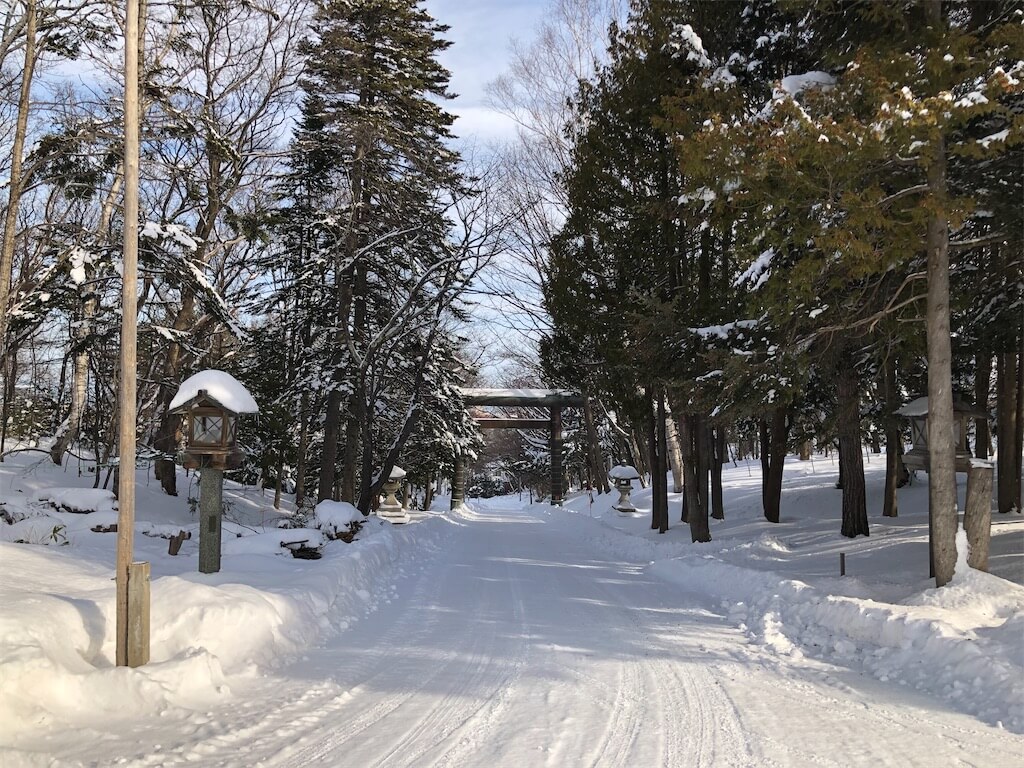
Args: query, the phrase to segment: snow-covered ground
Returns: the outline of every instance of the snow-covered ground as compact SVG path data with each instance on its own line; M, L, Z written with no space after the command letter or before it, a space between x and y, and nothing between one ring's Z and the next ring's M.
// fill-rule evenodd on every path
M371 518L354 543L326 542L321 560L294 560L279 544L307 537L320 544L320 531L278 530L270 494L230 485L221 573L197 574L197 528L186 501L196 484L182 474L179 498L162 496L157 483L140 470L135 558L152 563L152 662L138 670L113 667L114 585L112 579L116 534L92 531L117 519L110 496L89 490L91 475L51 467L41 454L18 454L0 465L0 499L8 515L26 519L0 528L0 766L24 765L641 766L969 765L1020 766L1024 744L1024 516L994 516L991 576L959 565L953 585L936 591L928 578L925 479L900 491L900 518L880 518L883 457L867 464L872 536L849 541L840 536L835 464L824 458L787 464L782 523L772 526L759 515L760 476L756 463L725 470L726 521L712 521L713 543L693 546L672 495L673 528L663 536L650 530L648 516L623 518L610 508L617 496L574 495L562 510L514 499L470 500L470 510L415 515L410 525L396 526ZM166 537L182 530L193 532L177 556L168 556ZM642 513L650 509L647 491L632 494ZM839 577L839 552L846 553L847 576Z

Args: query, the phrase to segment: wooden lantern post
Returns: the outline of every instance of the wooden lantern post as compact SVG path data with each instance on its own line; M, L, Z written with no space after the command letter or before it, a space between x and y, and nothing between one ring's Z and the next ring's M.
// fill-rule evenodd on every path
M184 420L185 449L179 453L179 459L185 468L200 469L199 571L203 573L219 573L221 562L223 471L240 467L244 455L236 443L237 422L240 412L257 412L255 403L241 385L228 374L218 371L205 371L185 382L172 402L171 414L182 416ZM240 392L245 406L237 405L240 411L228 406L221 399L238 398ZM217 397L203 386L203 382L217 388Z

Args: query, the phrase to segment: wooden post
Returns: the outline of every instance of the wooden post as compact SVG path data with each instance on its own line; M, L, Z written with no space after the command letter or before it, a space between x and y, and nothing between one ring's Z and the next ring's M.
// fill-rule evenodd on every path
M840 573L841 577L846 575L846 556L844 552L840 552Z
M134 562L129 567L128 594L129 615L127 650L127 667L138 667L148 663L150 655L150 564L146 562Z
M451 498L450 509L454 510L463 505L465 500L465 461L462 455L460 454L455 457L451 489Z
M124 72L125 76L124 107L124 194L123 249L120 363L118 506L119 507L116 576L116 631L115 654L117 667L129 665L129 629L132 604L129 598L129 571L133 556L136 444L137 307L138 199L139 173L139 0L126 0ZM148 647L144 653L132 654L136 658L149 657Z
M969 548L967 561L971 568L987 572L991 529L991 509L993 482L993 468L991 463L974 461L969 468L967 484L964 522Z
M221 565L221 545L223 470L205 467L200 470L200 522L199 545L199 571L203 573L218 573Z
M563 501L563 474L561 457L562 443L561 408L556 406L550 409L551 429L550 439L551 495L551 505L561 506Z

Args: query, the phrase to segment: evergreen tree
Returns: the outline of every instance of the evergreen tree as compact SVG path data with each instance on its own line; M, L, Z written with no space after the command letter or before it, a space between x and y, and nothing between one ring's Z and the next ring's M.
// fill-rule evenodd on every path
M319 99L324 138L331 144L330 175L339 191L332 217L342 228L330 266L334 289L331 303L334 355L327 372L332 381L324 424L324 442L318 497L329 498L339 484L341 497L368 511L376 492L412 431L433 349L443 334L440 326L468 280L467 251L449 242L448 206L468 193L458 171L458 156L448 145L453 117L443 110L449 75L436 58L449 44L441 37L447 29L411 0L328 1L318 4L313 25L315 32L303 46L307 64L302 88ZM379 407L386 402L403 417L388 424ZM343 446L341 483L334 476L339 444ZM396 372L389 367L397 365L408 386L395 390ZM405 391L405 407L399 405L399 391Z

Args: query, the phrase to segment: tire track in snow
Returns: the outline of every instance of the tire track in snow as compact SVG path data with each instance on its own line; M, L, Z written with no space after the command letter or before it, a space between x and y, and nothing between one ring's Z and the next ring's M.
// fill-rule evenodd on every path
M318 742L288 755L285 765L308 765L323 761L354 740L360 761L373 766L426 764L421 758L443 746L455 735L483 717L492 724L497 720L497 706L521 672L525 657L521 597L512 594L513 618L519 630L518 654L510 654L498 644L498 629L506 626L494 620L476 623L476 631L458 632L452 645L452 637L445 637L446 656L443 662L421 658L420 647L430 647L428 635L440 636L433 631L422 633L411 645L411 673L424 667L433 668L428 676L409 674L407 678L419 680L415 687L398 693L389 693L387 698L368 711L345 723L343 736L317 734ZM424 590L413 597L417 606L444 606L443 593L454 587L440 577L423 580L430 588L429 594ZM379 725L403 736L383 751L368 741L357 737ZM478 587L474 606L463 606L463 610L474 616L485 616L495 601L492 587ZM444 574L457 584L463 580L461 569L448 569ZM397 730L386 721L397 718L401 725ZM404 716L414 721L411 725L402 720ZM346 761L352 761L351 753L346 752ZM505 584L514 585L514 580L506 579ZM403 645L409 645L409 637L405 637ZM443 691L439 699L435 688ZM520 661L508 661L510 655Z
M459 767L472 755L478 752L490 733L496 730L502 713L507 709L513 687L520 679L529 659L532 635L529 631L519 581L511 577L511 566L506 562L506 580L510 588L513 610L513 617L518 628L520 640L515 657L507 674L485 705L472 714L452 734L461 735L458 741L433 763L441 768Z
M280 744L290 738L298 739L315 727L335 717L341 718L345 710L353 706L362 690L381 675L393 673L392 657L385 650L415 634L428 635L436 628L439 618L428 613L425 618L419 611L403 611L381 636L378 644L363 651L361 660L355 661L345 649L337 646L311 650L305 658L334 657L342 671L338 678L357 678L355 667L371 673L346 686L330 680L311 684L308 679L287 680L288 668L268 680L259 680L252 684L234 683L237 705L225 718L215 721L199 718L200 724L185 743L160 755L147 756L138 764L169 766L199 762L206 765L250 765L251 761L239 758L239 749L251 754L286 753L295 748L290 745L281 749ZM429 586L429 564L420 562L413 576L416 580L411 605L422 605ZM344 640L351 634L350 629L336 640ZM273 708L267 712L268 701ZM295 662L300 667L304 662Z
M383 690L393 688L390 681L396 681L399 688L369 708L360 710L354 717L345 720L340 729L336 726L321 727L306 740L312 743L298 748L287 748L275 755L274 765L304 766L316 763L354 740L360 743L359 737L382 722L439 680L449 677L448 672L466 649L465 641L456 646L447 643L441 659L436 658L435 640L441 623L439 613L422 607L436 605L441 586L431 573L422 575L409 601L410 610L405 610L390 630L381 638L375 649L376 658L372 666L374 672L350 690L354 696L369 691L375 686ZM405 652L395 655L394 648L402 648Z

